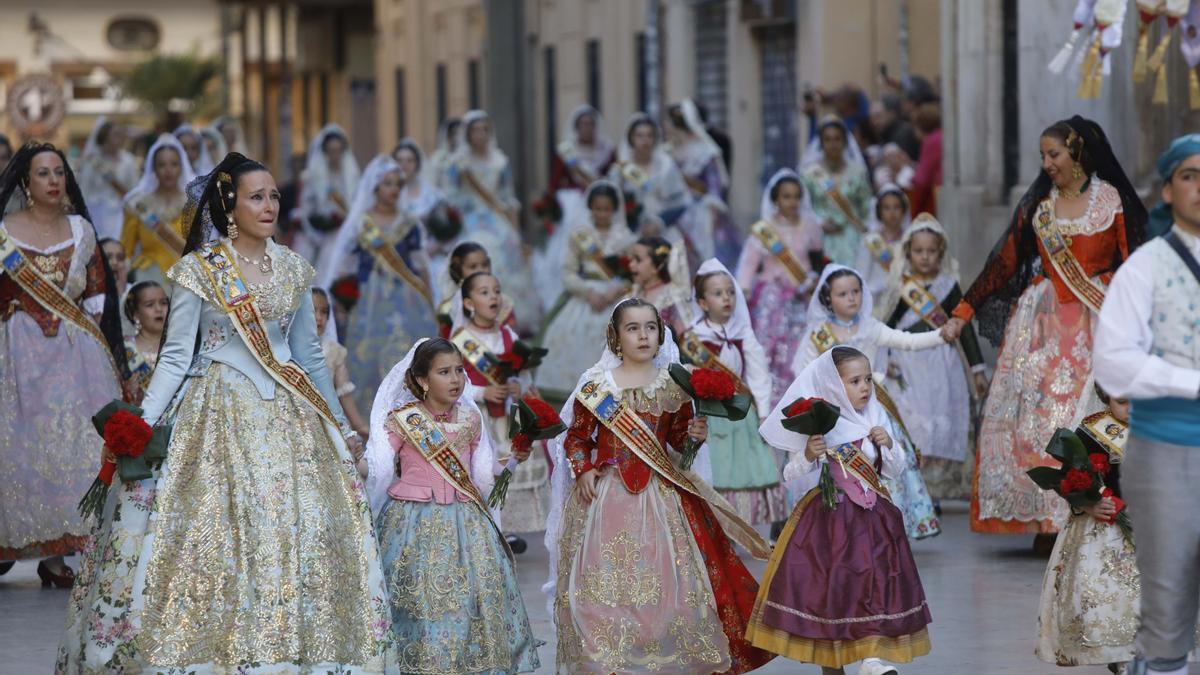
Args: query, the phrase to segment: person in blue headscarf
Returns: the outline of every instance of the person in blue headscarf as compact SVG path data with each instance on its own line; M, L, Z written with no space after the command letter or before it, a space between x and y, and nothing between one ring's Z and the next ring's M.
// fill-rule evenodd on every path
M1164 183L1161 194L1167 226L1161 234L1134 252L1111 280L1098 320L1094 349L1094 378L1112 397L1132 399L1129 436L1121 469L1121 492L1127 502L1137 543L1136 557L1141 579L1140 622L1134 645L1137 654L1127 673L1186 673L1188 655L1195 647L1197 616L1200 605L1200 574L1195 555L1200 548L1200 521L1193 516L1200 507L1200 493L1194 489L1200 475L1200 352L1195 348L1200 336L1200 249L1200 133L1177 138L1156 163Z

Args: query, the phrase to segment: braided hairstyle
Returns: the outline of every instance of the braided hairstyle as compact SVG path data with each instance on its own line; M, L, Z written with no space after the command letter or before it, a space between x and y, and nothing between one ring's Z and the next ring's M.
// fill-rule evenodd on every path
M404 376L405 385L417 399L422 400L426 399L426 392L420 385L417 378L428 377L434 359L441 354L454 354L462 356L457 347L450 341L440 337L428 339L415 348L412 360Z
M65 181L65 192L69 201L68 212L72 212L87 221L97 242L98 252L100 248L97 235L76 177L63 152L51 143L31 141L23 145L13 156L0 178L0 212L5 211L13 198L17 198L23 207L28 208L24 195L31 178L32 160L42 153L52 153L58 156L62 163ZM103 312L99 324L107 345L117 364L120 376L124 379L130 376L126 360L120 317L119 300L114 276L105 256L101 250L98 259L103 271L105 286L105 300Z
M662 237L656 236L642 237L636 243L647 248L649 251L651 261L661 281L666 282L671 282L668 262L671 251L671 243Z
M661 348L665 341L665 332L660 314L655 305L641 298L627 298L619 303L612 312L606 331L606 341L608 349L615 355L621 355L619 332L618 327L624 312L630 309L642 307L649 308L654 314L659 327L658 334L658 344Z
M242 177L250 173L269 170L265 165L232 151L208 174L194 179L188 186L188 204L185 210L185 220L190 222L183 254L184 256L200 248L208 239L206 231L209 223L221 237L228 236L230 220L230 215L236 206L237 188Z
M858 279L861 289L862 285L862 279L857 273L850 269L840 269L830 273L825 282L818 291L818 299L821 305L829 312L833 312L832 303L832 283L838 279L849 276Z

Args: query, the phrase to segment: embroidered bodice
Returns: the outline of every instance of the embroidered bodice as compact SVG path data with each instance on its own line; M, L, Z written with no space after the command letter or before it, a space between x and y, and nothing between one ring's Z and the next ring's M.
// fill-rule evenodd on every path
M101 254L91 226L79 216L69 216L72 237L44 249L40 249L19 240L10 233L4 223L0 221L0 229L21 251L25 257L43 277L64 291L65 295L78 303L86 314L95 315L102 313L106 288ZM0 322L6 322L18 311L26 313L37 323L44 336L53 337L58 334L61 320L25 291L7 274L0 273Z
M456 500L460 502L471 501L468 496L460 492L429 463L419 449L409 442L393 417L389 416L385 426L387 430L389 443L396 452L396 476L388 490L389 497L397 500L449 504ZM463 466L470 467L473 453L479 442L481 430L481 420L474 411L456 404L447 414L434 415L428 408L424 409L442 428L451 447Z

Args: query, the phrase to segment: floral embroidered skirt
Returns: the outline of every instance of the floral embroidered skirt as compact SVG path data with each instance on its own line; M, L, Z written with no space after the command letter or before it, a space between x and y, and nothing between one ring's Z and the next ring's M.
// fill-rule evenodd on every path
M796 350L805 333L807 305L810 299L808 294L798 294L795 285L778 280L756 282L748 301L754 332L764 349L772 379L771 405L777 405L794 378L792 364Z
M784 528L765 571L746 636L754 646L797 660L835 669L871 656L902 664L928 653L931 647L927 627L931 620L923 589L898 510L881 497L871 510L862 508L842 496L832 512L821 502L819 489L813 489L800 501Z
M758 432L759 418L752 409L743 420L736 421L715 417L709 417L709 434L707 443L711 464L712 485L733 507L739 517L751 524L771 523L785 519L788 513L786 491L781 484L780 471L774 450L763 442Z
M398 642L400 673L445 674L487 673L496 675L532 671L540 667L537 649L542 643L534 638L512 563L493 526L474 503L441 503L389 500L378 517L383 563L390 602L392 626Z
M616 470L608 470L597 480L597 498L588 506L573 492L564 510L554 618L558 631L558 672L583 673L680 673L746 672L760 666L773 657L749 646L742 637L757 586L735 553L706 503L653 476L647 487L637 494L629 493Z
M895 431L895 440L900 443L905 452L906 468L896 480L884 479L885 484L892 496L892 501L896 508L900 510L908 538L916 540L940 534L940 522L934 509L932 499L925 483L912 442L900 429L899 425L893 422L892 426Z
M163 672L216 673L305 673L309 672L380 673L394 658L381 567L365 494L346 448L332 437L312 407L280 387L272 400L263 400L249 378L224 364L211 364L205 376L189 380L179 405L166 462L156 477L128 484L115 484L81 565L68 610L68 622L55 665L57 673Z
M101 407L122 395L105 346L79 330L60 323L58 335L46 338L32 316L18 312L0 325L0 478L4 486L0 491L0 561L68 554L83 549L90 526L81 519L76 507L99 470L103 441L89 420Z
M972 531L995 533L1025 533L1054 532L1065 520L1068 511L1065 502L1052 491L1041 490L1026 474L1030 468L1058 464L1044 450L1056 428L1070 427L1091 369L1092 330L1090 310L1080 302L1059 303L1052 282L1045 280L1025 290L1007 327L981 423L971 511Z

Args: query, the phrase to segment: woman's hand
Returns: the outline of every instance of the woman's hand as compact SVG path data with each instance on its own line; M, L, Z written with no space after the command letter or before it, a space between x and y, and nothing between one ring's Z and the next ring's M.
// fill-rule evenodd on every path
M102 463L116 463L116 455L111 450L107 444L104 444L102 451Z
M827 445L822 435L817 434L809 437L804 453L806 458L810 462L815 462L827 453Z
M945 341L950 342L957 340L967 323L960 318L956 317L952 317L940 330L941 335Z
M589 291L586 296L586 300L591 309L598 312L606 308L608 304L608 298L602 293L594 291Z
M1104 497L1097 503L1081 507L1081 510L1098 521L1109 522L1116 516L1117 510L1114 501L1109 497Z
M692 418L689 422L687 433L690 438L702 444L706 440L708 433L708 425L706 416L698 416Z
M871 429L868 435L868 439L876 446L880 448L886 447L891 448L893 444L893 440L886 431L881 427L878 426Z
M350 436L345 442L349 452L356 463L363 458L364 452L364 448L362 440L359 436Z
M980 399L984 399L988 393L989 381L986 373L982 371L974 373L974 384L977 396Z
M585 504L589 504L594 500L597 495L597 482L600 475L599 470L595 469L590 469L579 477L577 481L577 487Z
M487 385L484 389L484 400L489 403L500 404L504 403L509 394L507 385Z

